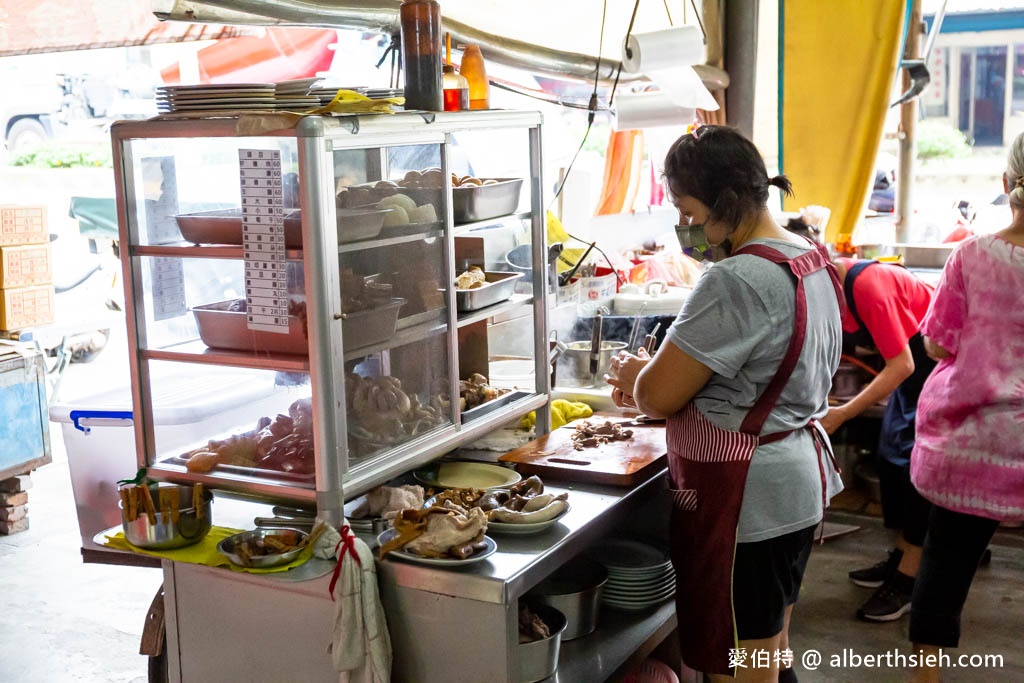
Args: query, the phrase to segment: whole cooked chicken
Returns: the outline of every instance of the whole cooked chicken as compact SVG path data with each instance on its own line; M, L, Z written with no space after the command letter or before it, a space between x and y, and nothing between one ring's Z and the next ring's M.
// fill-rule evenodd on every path
M381 546L380 553L382 557L389 552L400 549L426 557L441 558L446 557L464 559L476 550L475 545L481 542L487 527L487 518L483 511L478 509L465 510L447 509L439 506L421 509L406 509L401 511L394 521L395 536Z

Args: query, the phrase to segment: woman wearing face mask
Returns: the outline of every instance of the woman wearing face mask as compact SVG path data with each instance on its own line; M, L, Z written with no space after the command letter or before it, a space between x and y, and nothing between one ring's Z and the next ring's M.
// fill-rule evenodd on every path
M674 142L666 158L664 175L679 215L680 242L718 260L699 281L654 358L625 355L612 361L610 381L617 404L637 407L649 416L665 417L672 494L671 549L676 572L680 646L684 661L693 668L723 679L733 673L738 680L796 681L794 671L773 660L757 668L737 654L788 650L788 625L818 523L829 498L841 489L826 434L814 421L828 413L827 398L841 352L841 296L835 270L821 249L777 225L766 208L770 184L791 193L790 181L780 176L769 178L755 145L728 127L707 126ZM699 225L707 238L702 246Z

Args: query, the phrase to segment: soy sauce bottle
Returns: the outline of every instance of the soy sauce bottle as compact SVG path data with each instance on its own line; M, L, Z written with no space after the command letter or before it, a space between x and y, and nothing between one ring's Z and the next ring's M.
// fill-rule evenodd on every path
M412 110L443 111L442 60L441 48L442 44L440 4L435 0L403 0L400 11L403 68L405 72L405 109Z

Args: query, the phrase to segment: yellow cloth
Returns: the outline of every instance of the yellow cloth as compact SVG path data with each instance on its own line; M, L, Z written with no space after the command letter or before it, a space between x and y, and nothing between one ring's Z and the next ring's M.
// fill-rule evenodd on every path
M294 561L288 564L270 568L246 568L235 565L226 557L216 550L218 543L225 538L241 532L241 530L216 526L212 526L207 535L200 541L193 545L171 550L153 550L136 547L127 541L123 532L119 532L106 536L105 547L163 558L175 561L217 567L226 567L234 571L258 574L284 572L303 564L312 556L312 547L307 546Z
M839 235L851 235L863 212L874 175L874 167L899 56L906 3L887 0L785 0L779 58L782 66L780 117L782 127L780 165L793 184L795 196L784 201L784 208L790 212L813 203L832 210L824 239L834 243Z
M354 91L340 89L330 103L322 107L311 110L309 114L317 115L335 113L373 113L394 114L391 104L402 105L405 101L404 97L397 97L372 99Z
M557 399L551 402L551 428L556 429L574 420L589 417L593 414L592 408L584 402L572 402L562 399ZM527 430L532 429L536 422L536 412L531 412L521 419L521 428Z

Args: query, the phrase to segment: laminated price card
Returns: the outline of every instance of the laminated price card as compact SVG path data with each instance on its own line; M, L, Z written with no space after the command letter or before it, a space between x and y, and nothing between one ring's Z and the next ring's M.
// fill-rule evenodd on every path
M263 149L239 149L239 155L247 317L248 329L270 332L289 333L289 306L284 227L284 210L280 151Z

